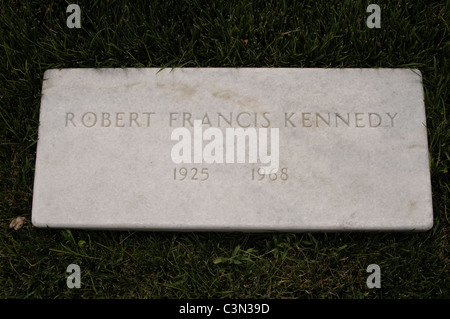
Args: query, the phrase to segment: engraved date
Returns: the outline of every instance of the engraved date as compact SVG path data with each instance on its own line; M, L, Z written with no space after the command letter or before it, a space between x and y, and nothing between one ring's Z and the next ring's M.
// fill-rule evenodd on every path
M206 181L209 177L209 175L208 168L198 168L194 167L190 168L182 167L180 168L174 168L173 172L173 176L174 180L184 181L185 180L202 181Z
M259 169L252 168L252 180L255 181L261 181L265 179L267 180L274 181L279 180L284 181L288 180L289 176L288 173L288 169L286 166L285 168L281 168L277 173L266 174L262 174Z

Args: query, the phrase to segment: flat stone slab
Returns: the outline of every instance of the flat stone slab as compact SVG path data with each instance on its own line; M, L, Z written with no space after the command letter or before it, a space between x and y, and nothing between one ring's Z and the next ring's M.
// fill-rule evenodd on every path
M38 227L126 230L222 231L331 231L376 230L421 231L431 229L433 222L432 202L423 89L420 71L408 69L312 69L278 68L186 68L179 69L66 69L45 71L43 83L32 212L32 223Z

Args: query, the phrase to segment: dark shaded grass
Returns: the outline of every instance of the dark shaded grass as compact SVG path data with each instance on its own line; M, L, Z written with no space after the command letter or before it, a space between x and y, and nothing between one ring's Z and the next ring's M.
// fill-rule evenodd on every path
M67 29L66 23L68 3L51 1L47 5L37 1L2 1L0 8L0 177L0 298L277 298L446 298L450 297L449 264L449 154L450 128L448 123L449 81L449 3L444 1L380 1L382 17L381 29L368 29L365 24L367 2L341 1L331 4L326 1L194 1L133 2L111 1L79 2L82 10L82 29ZM265 234L225 233L164 233L48 230L36 229L30 225L33 181L42 76L45 69L78 67L407 67L420 69L423 75L427 116L435 222L433 229L424 233L322 233L308 234L273 233ZM68 289L66 285L66 267L73 262L81 266L82 273L82 289ZM366 287L366 267L373 262L381 267L382 288L371 290ZM15 216L25 216L29 223L16 232L7 226Z

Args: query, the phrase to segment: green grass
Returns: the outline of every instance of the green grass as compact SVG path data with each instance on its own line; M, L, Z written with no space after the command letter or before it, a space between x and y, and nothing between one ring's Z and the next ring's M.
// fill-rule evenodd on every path
M325 1L184 1L111 1L80 1L82 29L67 29L66 24L68 2L1 1L0 24L0 298L356 298L450 298L449 257L450 215L449 208L450 195L449 56L450 50L449 27L450 1L335 1L333 5ZM179 233L46 230L33 227L30 222L35 158L42 77L45 69L71 67L410 67L422 70L426 104L435 223L432 230L422 233L267 233L259 234L237 233ZM367 5L372 2L381 5L381 29L367 29L365 22ZM82 289L68 289L66 285L66 267L73 262L81 266ZM366 267L374 262L381 267L381 289L368 289ZM26 216L27 224L18 231L9 228L10 221L17 216Z

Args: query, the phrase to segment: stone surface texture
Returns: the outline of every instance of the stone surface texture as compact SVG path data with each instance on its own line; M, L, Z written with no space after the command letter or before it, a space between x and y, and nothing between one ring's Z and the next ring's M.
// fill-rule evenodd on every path
M43 82L32 213L32 223L39 227L126 230L199 231L372 231L423 231L432 228L433 218L424 98L420 71L413 69L313 69L279 68L182 68L175 69L130 68L126 69L66 69L45 71ZM224 133L227 127L279 128L279 169L276 175L255 175L260 163L174 163L170 152L177 142L170 139L174 128L186 126L190 131L193 120L203 120L203 129L220 126ZM186 169L187 177L183 181L181 173ZM225 122L225 117L231 121L231 126Z

